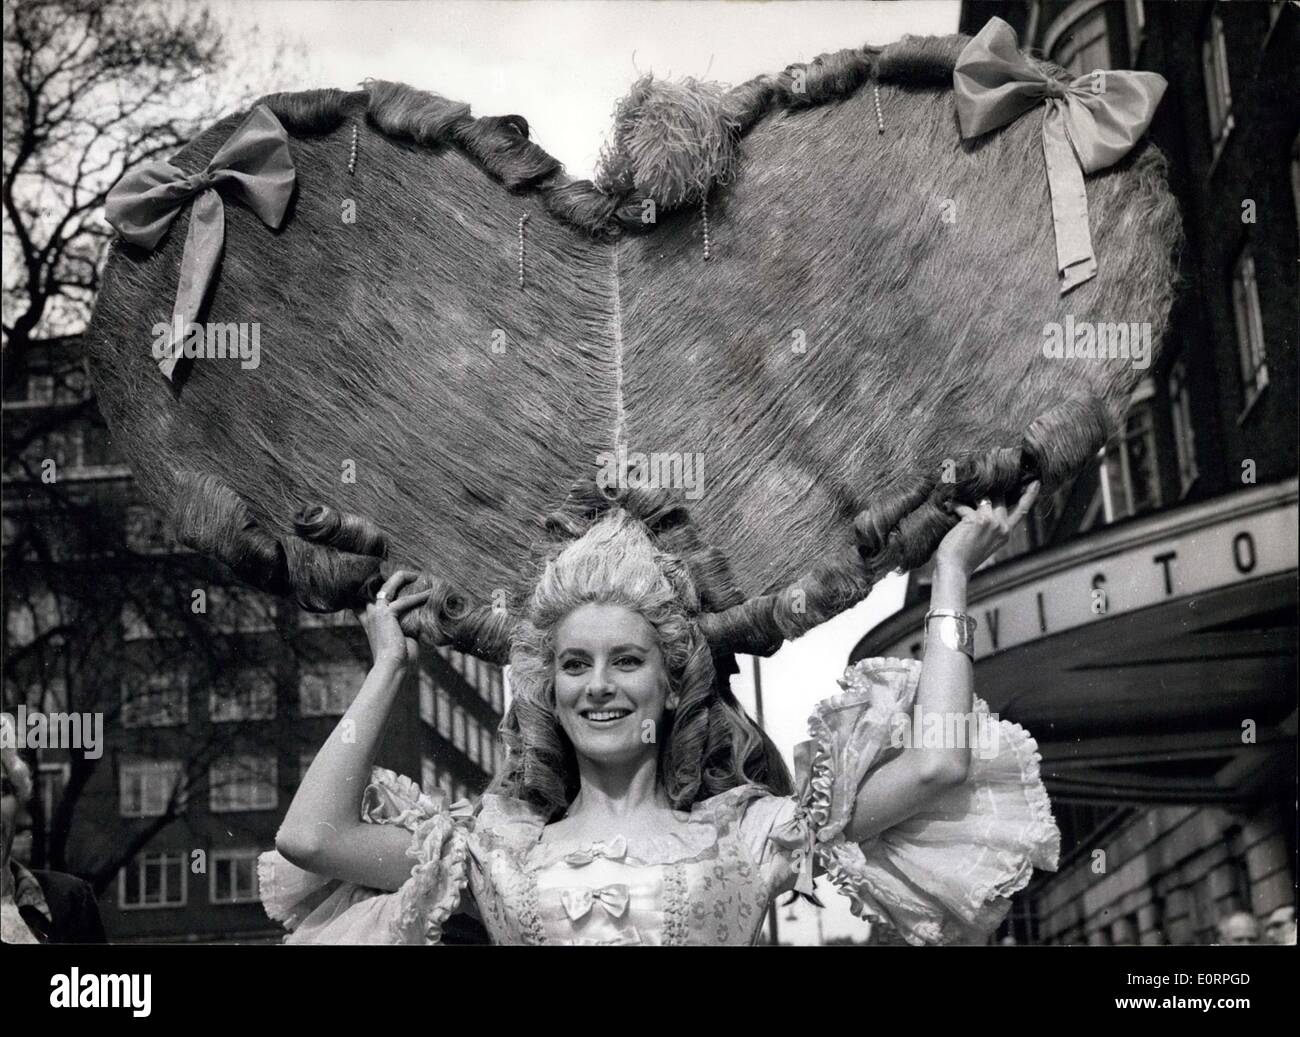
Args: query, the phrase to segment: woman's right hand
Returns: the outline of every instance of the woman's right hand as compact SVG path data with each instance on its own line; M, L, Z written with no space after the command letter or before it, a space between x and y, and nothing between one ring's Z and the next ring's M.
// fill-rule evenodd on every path
M355 612L367 636L374 663L404 667L417 662L419 649L417 640L405 635L400 624L401 617L409 610L424 604L431 593L429 589L399 596L401 588L419 578L419 573L399 569L391 575L377 594L375 600Z

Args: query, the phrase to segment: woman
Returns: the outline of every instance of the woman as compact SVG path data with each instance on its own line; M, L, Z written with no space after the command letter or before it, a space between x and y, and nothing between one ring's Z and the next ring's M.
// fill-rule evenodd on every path
M316 756L259 871L267 912L293 930L288 943L437 943L443 923L456 910L477 913L496 943L627 944L748 944L759 936L768 901L787 890L811 893L814 873L823 870L852 900L855 912L885 918L912 943L983 941L1005 913L1008 895L1026 885L1034 867L1055 868L1059 838L1037 770L1036 745L1018 726L986 723L996 737L974 754L965 739L902 738L900 724L914 709L960 720L985 714L972 692L972 661L949 637L929 636L923 661L867 659L847 671L843 693L820 704L811 722L810 779L797 799L775 749L716 679L710 650L692 620L700 601L685 564L657 550L644 523L615 507L547 563L511 652L512 704L502 727L507 759L478 808L441 802L408 779L370 766L390 708L418 648L398 622L430 592L401 593L416 574L395 572L361 615L375 664L334 734ZM1003 543L1037 498L1034 482L1010 514L1003 503L954 508L961 518L937 548L931 607L962 613L968 576Z

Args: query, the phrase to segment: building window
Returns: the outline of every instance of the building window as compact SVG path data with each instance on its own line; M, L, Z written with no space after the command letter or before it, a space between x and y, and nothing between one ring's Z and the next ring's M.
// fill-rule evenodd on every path
M419 710L421 719L431 726L435 726L437 713L436 706L436 688L434 678L426 669L421 668L419 676Z
M179 726L188 722L189 677L183 670L165 670L148 674L141 683L124 677L121 684L122 700L122 724L127 728Z
M449 659L454 669L459 673L464 674L465 666L465 656L459 650L451 649Z
M1092 11L1078 20L1054 49L1053 60L1076 76L1082 76L1099 69L1113 68L1107 32L1105 8Z
M344 714L364 680L364 676L355 664L338 663L304 669L300 676L299 687L299 710L301 716L331 716Z
M1268 383L1262 316L1253 257L1248 249L1243 251L1234 267L1232 288L1234 312L1243 389L1243 415Z
M494 753L495 743L493 732L487 728L482 728L480 732L481 740L481 766L490 773L495 772L495 764Z
M475 718L471 716L466 716L466 744L464 748L471 761L477 764L480 760L480 749L479 726Z
M225 722L272 719L275 715L276 699L276 686L272 675L265 672L246 670L239 673L233 686L226 684L214 686L209 694L209 715L212 722Z
M1173 364L1169 377L1169 396L1181 495L1186 493L1198 476L1191 412L1191 404L1185 363L1181 359Z
M1201 50L1203 77L1206 91L1210 138L1217 156L1234 125L1225 38L1222 19L1217 10L1210 15L1205 38L1202 42Z
M275 605L273 599L246 588L214 586L206 591L205 614L218 631L225 633L244 633L267 632L275 630Z
M437 705L437 730L443 738L450 739L452 735L452 726L453 704L450 695L445 689L439 688L436 695Z
M1153 387L1147 378L1135 393L1121 435L1104 449L1100 474L1104 514L1107 522L1129 517L1159 507L1161 502L1152 408Z
M126 864L119 874L119 908L126 909L157 908L184 906L187 901L187 877L186 856L184 852L144 853Z
M254 903L258 901L257 862L259 851L254 849L212 851L209 862L211 868L210 899L213 904L227 904Z
M304 752L299 754L298 762L299 768L299 784L304 779L315 757L315 752Z
M452 735L453 743L458 750L464 751L466 746L466 715L462 707L458 704L453 707L453 730Z
M504 715L503 692L503 678L501 670L493 666L490 671L490 692L492 709L499 715Z
M438 784L437 767L434 760L428 756L423 756L421 762L421 790L426 794L431 794Z
M6 612L6 631L12 648L22 647L31 643L41 636L61 625L63 621L58 597L50 591L39 591L30 595L26 601L17 601L10 604Z
M210 771L209 808L213 813L275 809L278 803L277 784L277 762L275 756L238 755L214 761Z
M119 770L119 815L124 818L160 817L166 815L176 793L177 809L183 809L183 796L179 787L182 781L182 764L178 761L161 760L122 763Z

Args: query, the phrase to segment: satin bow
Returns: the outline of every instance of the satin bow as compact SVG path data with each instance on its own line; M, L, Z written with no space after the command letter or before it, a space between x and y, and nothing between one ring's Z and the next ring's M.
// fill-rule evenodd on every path
M561 901L567 916L572 921L578 921L589 913L595 903L599 903L609 915L616 918L620 917L626 912L630 897L629 887L624 884L616 884L594 889L582 888L566 888L561 891Z
M1064 84L1038 68L1019 51L1016 34L1006 22L994 16L963 49L954 68L953 79L961 137L972 138L1009 124L1039 104L1045 104L1042 126L1042 141L1050 193L1062 294L1094 277L1098 269L1091 242L1084 176L1114 164L1128 152L1147 129L1167 85L1164 77L1151 72L1099 70Z
M570 865L575 867L584 866L591 863L598 857L602 857L612 860L621 860L627 855L627 842L625 837L620 834L605 842L594 842L588 848L574 851L564 856L563 860Z
M180 339L201 309L224 245L224 209L219 190L241 199L269 228L279 229L294 189L295 171L284 128L268 107L258 104L222 145L203 171L190 175L165 160L148 163L125 174L107 194L105 217L124 240L152 251L189 198L195 197L183 251L178 285L166 352L158 365L169 380L180 357Z

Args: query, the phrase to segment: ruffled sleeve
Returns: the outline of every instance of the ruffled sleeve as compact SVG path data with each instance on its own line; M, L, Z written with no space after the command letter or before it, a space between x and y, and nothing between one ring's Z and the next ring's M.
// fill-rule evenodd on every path
M858 787L871 770L904 751L918 718L917 743L925 746L927 717L912 714L922 664L917 660L872 658L851 667L840 682L844 692L820 703L808 724L812 739L796 748L796 765L802 776L800 799L790 817L775 826L770 839L790 864L788 887L811 893L813 860L850 900L855 915L886 920L911 944L983 943L1006 915L1011 895L1026 887L1034 868L1056 870L1060 838L1040 776L1037 744L1020 726L996 719L977 696L962 727L972 751L967 782L940 793L925 809L860 846L847 840L844 831L852 816Z
M398 825L412 832L411 844L405 853L414 861L410 876L399 890L386 892L321 876L294 866L275 850L261 854L258 861L259 895L267 914L290 931L285 943L338 944L419 944L440 942L442 924L459 908L468 877L468 823L473 811L466 800L451 804L423 793L415 782L384 768L374 768L362 801L362 820L369 823Z

